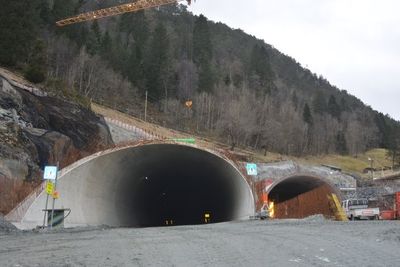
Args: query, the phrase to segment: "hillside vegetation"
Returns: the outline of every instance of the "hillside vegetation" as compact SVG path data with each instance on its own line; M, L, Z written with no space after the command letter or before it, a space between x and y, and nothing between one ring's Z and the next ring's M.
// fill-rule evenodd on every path
M174 5L56 29L54 21L83 11L100 8L125 1L43 0L22 0L18 1L1 1L0 22L0 64L23 70L27 78L34 82L41 82L52 88L55 94L83 97L143 118L143 104L146 90L150 103L150 119L164 126L215 138L228 144L233 148L237 146L269 151L296 156L338 154L355 156L370 149L381 147L389 149L392 163L399 161L400 139L400 124L387 116L371 109L355 97L333 86L324 78L304 68L297 62L264 42L239 30L232 29L223 24L209 21L203 16L194 16L182 5ZM193 102L192 108L187 108L184 103L189 100Z
M388 150L384 149L373 149L361 154L356 157L345 155L332 154L316 156L297 157L264 151L261 153L257 151L244 149L236 149L232 154L236 159L241 160L267 163L285 161L290 161L311 165L325 165L339 168L346 172L351 173L371 181L371 174L364 171L372 166L375 170L374 177L378 177L390 174L392 163L391 158L388 154ZM160 138L195 138L197 144L201 146L216 149L229 149L228 145L215 142L215 140L206 139L196 136L166 128L160 126L152 123L147 122L109 108L96 104L92 104L92 110L98 114L125 123L136 126L150 133L154 133L158 134Z

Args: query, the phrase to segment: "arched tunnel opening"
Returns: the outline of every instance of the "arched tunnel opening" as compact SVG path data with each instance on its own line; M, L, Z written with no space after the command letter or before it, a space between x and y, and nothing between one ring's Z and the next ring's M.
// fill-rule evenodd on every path
M246 218L254 213L254 199L250 188L247 182L240 172L228 161L213 153L190 146L174 144L164 144L160 143L125 148L96 156L81 163L60 177L58 189L61 195L57 204L57 208L71 208L71 215L65 220L66 225L107 225L119 227L150 227L170 225L191 225L223 222ZM35 211L43 216L40 211L44 206L45 199L43 195L40 201L36 201L25 217L26 221L33 220Z
M330 198L333 193L337 194L336 190L327 182L319 178L307 176L295 176L284 179L271 188L268 195L268 200L274 203L274 218L278 219L295 218L304 218L313 215L321 214L328 218L334 218L335 212L332 208L332 203Z
M160 226L165 224L180 225L192 225L204 223L206 219L210 222L221 222L233 220L239 218L241 206L247 201L243 196L248 195L249 189L245 180L237 170L223 159L205 151L186 146L168 145L153 145L139 148L136 156L130 160L133 164L129 166L128 171L121 180L119 187L120 196L117 207L122 225L140 227Z

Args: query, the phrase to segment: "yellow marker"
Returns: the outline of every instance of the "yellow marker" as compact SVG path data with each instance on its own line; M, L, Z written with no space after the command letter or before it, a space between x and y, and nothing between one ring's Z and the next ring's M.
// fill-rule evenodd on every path
M45 190L48 195L52 195L54 191L54 185L51 181L47 181L46 188L46 190Z

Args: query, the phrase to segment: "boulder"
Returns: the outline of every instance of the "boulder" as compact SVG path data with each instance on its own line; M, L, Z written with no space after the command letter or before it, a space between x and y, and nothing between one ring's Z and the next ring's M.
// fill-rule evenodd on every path
M5 220L3 216L0 213L0 233L17 231L18 229L12 224Z

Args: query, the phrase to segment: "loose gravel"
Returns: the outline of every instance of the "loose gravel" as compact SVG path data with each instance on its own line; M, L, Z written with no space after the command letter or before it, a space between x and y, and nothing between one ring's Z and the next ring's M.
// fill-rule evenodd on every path
M140 229L96 227L39 232L22 232L0 235L0 266L137 266L302 266L399 266L400 236L400 221L378 221L334 222L326 220L319 215L302 220L262 221L248 221L192 226L149 228Z

